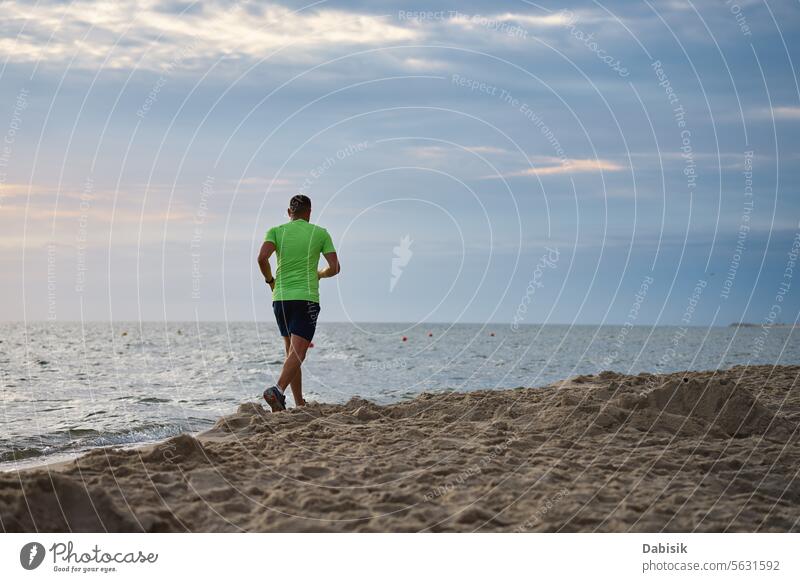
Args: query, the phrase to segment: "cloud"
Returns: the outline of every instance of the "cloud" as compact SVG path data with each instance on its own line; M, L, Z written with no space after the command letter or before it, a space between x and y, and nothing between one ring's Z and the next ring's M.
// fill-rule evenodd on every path
M28 222L53 221L84 218L104 223L120 222L136 224L145 223L162 223L174 221L185 221L193 219L196 215L189 210L179 210L143 212L135 209L116 208L113 212L108 208L91 207L84 210L73 208L60 207L56 210L53 204L47 206L17 205L8 205L3 207L14 221L23 219Z
M406 58L401 61L401 66L406 69L413 72L426 71L437 71L448 70L453 66L446 61L426 58Z
M562 11L543 15L537 15L513 13L507 13L484 16L476 14L468 14L458 13L448 20L451 23L468 29L493 28L504 29L499 23L516 23L539 28L546 28L564 26L570 21L570 13Z
M529 38L529 32L561 28L579 15L581 22L594 22L608 18L584 10L532 14L508 12L483 15L456 11L441 11L441 16L430 20L329 8L324 4L297 11L276 3L263 4L214 0L196 4L155 0L76 0L72 2L30 2L11 0L3 4L3 20L0 26L0 49L13 62L89 69L104 68L122 70L137 68L159 72L175 68L202 70L222 58L255 60L283 47L292 47L280 53L280 62L297 63L318 62L318 53L362 47L398 45L431 40L451 43L454 36L472 35L471 44L479 41L500 46L506 41L516 42ZM446 61L413 57L400 60L398 64L409 71L445 70L449 65Z
M534 167L501 175L485 176L486 179L514 177L559 175L564 174L600 172L608 172L623 171L625 167L609 160L597 159L562 159L551 157L540 157L531 159Z
M481 176L481 179L496 179L512 177L541 176L581 173L606 172L624 171L626 167L610 160L597 158L593 159L563 159L551 156L527 156L533 167L501 174ZM456 162L453 156L462 153L457 149L449 146L431 145L429 146L414 146L406 149L407 154L423 160L429 163ZM518 155L518 153L502 148L491 146L464 146L464 150L475 154L507 156Z
M291 44L294 49L282 53L282 59L305 58L303 51L334 47L349 47L411 41L419 37L419 31L391 23L387 18L368 14L329 9L297 12L276 4L257 6L227 3L217 0L203 4L202 11L166 12L157 0L103 0L96 2L82 0L66 3L39 2L34 4L14 0L3 4L3 23L0 27L0 50L14 62L43 62L47 64L65 65L75 56L72 66L79 68L98 68L108 56L105 67L114 69L141 68L160 71L179 62L182 67L189 67L226 57L258 59L281 47Z
M765 107L752 109L747 113L755 119L770 121L775 120L786 120L791 121L796 120L800 120L800 107L792 106L777 106L773 107Z
M502 155L511 153L507 149L491 146L471 146L465 148L466 150L474 153L485 154L491 154Z
M800 120L800 107L792 107L784 106L782 107L776 107L772 109L772 113L776 119L789 120Z
M27 197L31 188L26 184L10 183L0 183L0 200L4 202L13 199ZM35 192L31 193L35 195Z
M454 148L449 146L432 145L428 146L414 146L406 148L407 153L412 156L423 159L432 161L435 160L442 160L450 157L450 155L454 153Z

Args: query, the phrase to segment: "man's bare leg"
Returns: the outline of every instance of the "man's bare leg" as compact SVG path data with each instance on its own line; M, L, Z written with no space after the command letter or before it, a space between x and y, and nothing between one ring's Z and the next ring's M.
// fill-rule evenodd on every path
M302 390L302 368L300 368L290 382L290 385L296 406L304 406L306 403L303 397ZM291 347L290 337L286 336L283 336L285 347L285 352L288 358Z
M280 389L284 390L291 384L296 399L297 395L294 390L293 379L300 374L301 367L306 355L310 342L304 338L294 334L289 337L289 347L283 367L282 371L277 383ZM300 393L300 398L302 402L302 393Z

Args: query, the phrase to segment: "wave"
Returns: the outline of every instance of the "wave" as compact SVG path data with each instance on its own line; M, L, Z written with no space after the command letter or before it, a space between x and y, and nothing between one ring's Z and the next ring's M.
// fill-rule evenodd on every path
M4 465L35 458L46 458L71 454L78 454L94 448L139 445L156 442L175 436L184 432L193 432L208 428L213 422L195 418L196 424L189 426L185 424L151 425L143 425L119 432L100 432L93 429L73 429L49 435L40 439L40 444L13 445L7 442L0 442L0 471Z

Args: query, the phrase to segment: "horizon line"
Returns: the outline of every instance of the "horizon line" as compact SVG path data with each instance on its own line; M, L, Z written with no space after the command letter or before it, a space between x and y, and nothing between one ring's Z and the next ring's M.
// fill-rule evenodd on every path
M581 323L545 322L521 323L516 324L510 321L484 322L478 321L459 321L455 322L441 321L434 321L422 323L407 321L362 321L335 320L319 322L321 325L330 324L386 324L422 326L427 325L460 325L509 326L516 325L518 327L554 326L576 327L580 326L595 327L607 326L640 328L645 327L672 327L705 328L754 327L762 327L763 322L731 322L727 324L706 325L698 324L682 325L678 323L641 323L633 324L608 322L602 323ZM160 320L154 319L134 320L122 319L118 320L98 319L68 319L50 320L46 319L12 320L0 320L0 324L11 323L69 323L144 324L165 323L170 324L223 323L253 323L264 324L274 323L273 319L255 320L230 320L220 319L186 320L180 319ZM792 323L775 322L769 327L800 327Z

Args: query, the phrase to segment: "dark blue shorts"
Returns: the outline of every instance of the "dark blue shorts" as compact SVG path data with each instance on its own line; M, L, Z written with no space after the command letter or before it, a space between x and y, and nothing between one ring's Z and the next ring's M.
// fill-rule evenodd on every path
M287 337L291 335L297 335L304 338L309 341L313 339L320 310L320 304L315 302L302 300L273 301L273 309L280 332L282 336Z

